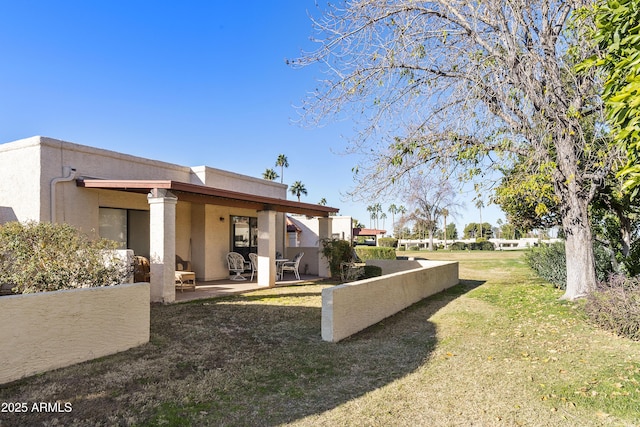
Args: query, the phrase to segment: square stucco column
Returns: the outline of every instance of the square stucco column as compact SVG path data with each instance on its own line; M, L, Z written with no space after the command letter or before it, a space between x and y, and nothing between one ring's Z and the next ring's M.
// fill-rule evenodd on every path
M275 258L277 234L276 225L276 211L258 211L258 286L274 287L276 279Z
M177 198L169 191L162 189L155 189L148 196L148 202L150 206L150 248L151 298L152 302L170 303L175 301L175 253L176 227L175 223Z
M318 218L319 226L318 236L320 241L323 239L330 239L332 236L332 217L322 217ZM323 257L322 253L322 249L321 244L318 253L318 277L331 277L331 273L328 261Z

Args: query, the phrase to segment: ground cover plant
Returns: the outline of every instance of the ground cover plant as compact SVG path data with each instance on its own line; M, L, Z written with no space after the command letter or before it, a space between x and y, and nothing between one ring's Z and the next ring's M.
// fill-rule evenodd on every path
M521 252L440 252L427 254L432 259L458 259L462 284L412 306L402 312L342 342L329 344L320 340L320 292L328 283L277 288L231 297L152 307L151 342L129 351L0 386L0 402L70 402L73 410L67 413L0 413L0 425L284 425L430 425L587 426L640 424L640 344L597 329L588 322L579 304L558 300L562 292L537 277L524 263Z

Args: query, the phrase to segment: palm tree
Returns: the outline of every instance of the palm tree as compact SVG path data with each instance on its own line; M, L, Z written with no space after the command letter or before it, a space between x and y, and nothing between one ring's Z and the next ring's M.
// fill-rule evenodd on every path
M385 221L387 217L386 212L385 214L384 212L380 214L380 220L381 218L383 222L383 226L382 229L385 229Z
M407 211L405 207L403 205L399 205L401 206L397 207L397 213L400 214L401 218L405 215ZM404 238L404 227L401 231L400 236L400 238Z
M327 205L327 201L326 198L323 197L318 203L320 205L325 206Z
M281 183L283 183L283 170L284 168L289 166L287 157L283 154L280 154L277 159L275 166L281 168L281 172L280 176L281 180Z
M480 238L484 237L483 236L483 232L482 213L482 208L484 207L484 203L482 199L482 198L479 197L476 201L475 206L479 209L480 219Z
M382 212L382 208L380 203L377 203L373 205L375 218L375 228L378 229L379 229L379 223L378 221L379 217L379 213Z
M307 191L304 185L301 181L295 181L292 185L290 189L291 194L296 195L298 200L298 202L300 202L300 198L302 194L307 195Z
M449 213L448 209L444 208L442 209L441 210L441 215L443 216L444 222L444 248L447 249L447 217L449 214Z
M272 181L278 178L279 176L275 171L274 169L268 168L267 168L263 174L263 179Z
M398 213L398 209L396 205L395 204L391 204L388 209L388 212L392 214L392 230L395 230L395 214Z
M372 223L372 221L374 217L374 209L375 209L374 205L368 205L366 209L370 214L370 228L373 228Z

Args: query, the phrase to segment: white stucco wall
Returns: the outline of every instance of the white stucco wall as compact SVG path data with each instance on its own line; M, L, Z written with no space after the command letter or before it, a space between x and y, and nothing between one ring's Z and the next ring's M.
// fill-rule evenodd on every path
M298 235L298 247L319 247L319 222L318 218L310 218L300 215L289 215L291 220L301 231ZM339 239L350 241L352 240L352 216L331 216L331 234Z

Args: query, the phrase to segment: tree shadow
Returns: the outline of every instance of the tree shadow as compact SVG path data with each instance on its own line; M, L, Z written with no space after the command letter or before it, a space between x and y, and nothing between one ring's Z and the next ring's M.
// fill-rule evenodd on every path
M323 342L320 335L321 311L319 307L295 306L295 298L319 297L320 291L310 293L310 287L301 287L300 291L281 295L243 295L165 306L154 306L151 310L151 341L146 345L115 355L18 381L0 389L0 401L31 401L72 402L73 412L55 414L56 420L63 424L93 423L98 420L111 420L111 424L166 425L278 425L327 411L414 372L429 358L437 343L437 327L429 320L432 315L455 299L481 285L481 281L461 280L460 284L419 302L392 316L338 343ZM33 424L51 422L52 413L3 414L2 426ZM275 298L294 298L290 305L271 305Z

